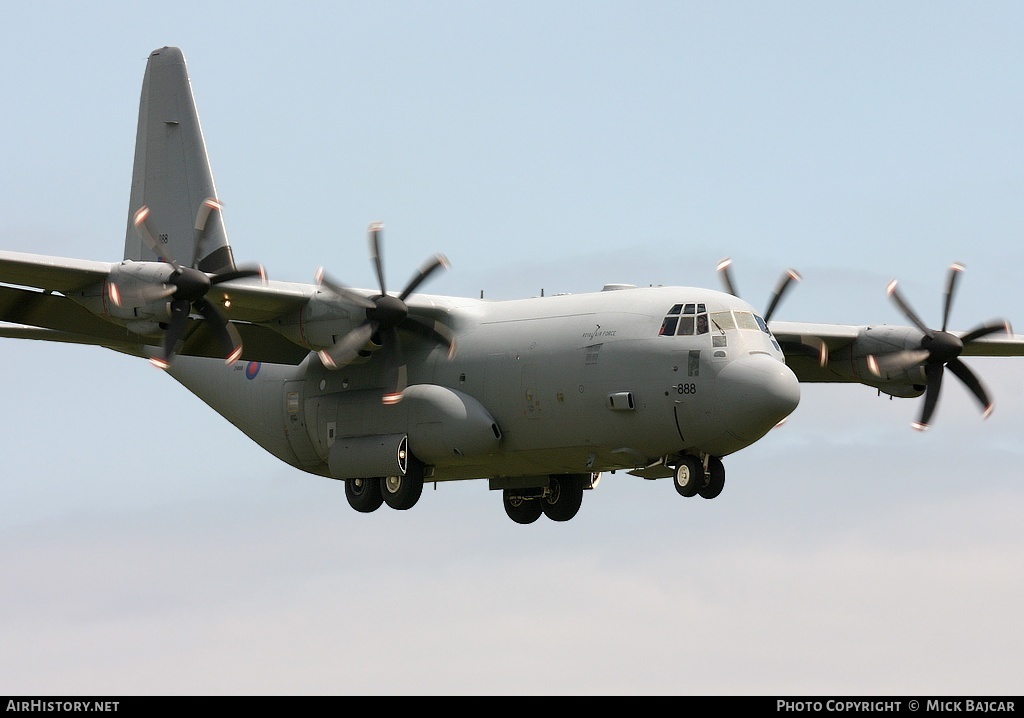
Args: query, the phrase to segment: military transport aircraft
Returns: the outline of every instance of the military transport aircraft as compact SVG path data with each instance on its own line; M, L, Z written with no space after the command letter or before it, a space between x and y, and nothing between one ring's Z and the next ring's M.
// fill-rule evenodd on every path
M504 301L425 295L416 290L447 263L441 255L430 258L399 292L388 291L382 255L382 226L370 225L368 244L379 287L368 290L350 288L320 271L314 285L267 280L260 267L236 267L227 238L184 59L179 49L164 47L150 54L143 82L123 261L111 263L0 251L0 336L97 345L151 360L272 454L303 471L343 481L349 504L359 512L413 507L427 482L484 478L503 495L506 514L517 523L572 519L602 472L621 470L647 479L670 478L679 495L712 499L724 489L723 458L757 441L798 407L800 382L858 382L895 397L924 397L916 429L926 429L933 416L946 369L967 386L987 416L993 405L982 383L959 357L1024 355L1024 336L1015 336L1002 319L962 333L946 329L961 265L949 269L941 329L931 328L915 313L892 282L888 293L912 326L851 326L770 321L779 301L799 275L792 270L783 275L763 316L736 295L727 259L719 267L726 292L698 288L609 285L599 292Z

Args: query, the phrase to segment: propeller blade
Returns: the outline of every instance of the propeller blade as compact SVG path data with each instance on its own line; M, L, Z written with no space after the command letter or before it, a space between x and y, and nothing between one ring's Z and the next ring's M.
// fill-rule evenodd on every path
M371 257L373 261L378 280L379 286L382 294L387 294L386 286L384 276L383 263L380 250L380 246L382 239L383 224L379 222L371 224L368 231L368 235Z
M816 356L819 366L823 368L828 365L829 357L829 351L828 346L824 340L816 337L812 338L809 337L802 339L802 344L806 347L811 350L813 356Z
M409 315L399 326L399 328L427 339L447 348L449 360L455 357L456 351L456 343L454 334L450 328L440 322L423 317Z
M385 359L384 374L385 392L382 397L382 403L387 405L398 403L402 398L403 393L408 384L407 367L405 363L401 346L396 330L392 328L386 332L383 338L384 344L389 347Z
M332 292L353 304L365 309L372 309L376 308L375 302L351 290L347 287L334 281L327 276L322 266L317 271L315 277L318 284L326 287Z
M158 241L154 236L150 230L147 220L150 213L148 206L144 205L135 212L133 219L133 223L140 236L150 249L164 261L169 264L177 270L181 269L173 257L167 250L163 243Z
M946 367L965 384L982 406L983 414L983 418L987 418L991 413L994 407L993 403L989 399L987 393L980 381L976 376L958 357L947 363Z
M400 300L405 301L412 292L418 287L433 273L440 268L447 270L449 266L448 260L444 255L438 254L424 262L399 296Z
M904 313L904 314L912 323L929 337L933 336L932 330L920 319L903 298L897 287L897 280L892 280L887 287L887 293Z
M956 262L950 265L944 299L944 303L942 331L946 331L954 297L955 288L961 272L965 269L964 265Z
M200 298L194 302L194 307L204 318L209 324L212 332L221 346L227 364L233 364L241 355L243 349L240 336L237 330L224 316L213 303L204 298Z
M944 368L942 364L935 363L926 365L925 370L927 378L927 383L922 412L920 418L917 422L912 423L913 428L920 431L924 431L929 427L929 423L937 404L941 387Z
M220 283L237 279L252 277L265 277L265 271L262 266L258 266L245 267L219 273L210 276L211 285L220 284Z
M927 360L930 355L929 350L919 349L917 350L907 350L881 355L875 355L873 364L869 359L869 366L876 375L880 376L882 371L899 371L921 363Z
M730 258L725 258L719 262L716 269L718 272L726 290L730 294L734 296L739 297L738 293L735 286L730 268L732 261Z
M164 337L164 349L162 357L154 357L150 359L152 364L162 369L168 368L182 341L187 320L191 312L191 304L188 300L180 299L170 302L170 319Z
M198 210L194 229L203 233L210 214L213 210L221 210L223 206L219 201L214 198L210 197L204 200L200 205Z
M788 269L782 276L776 287L764 316L764 320L768 322L781 299L794 281L799 282L802 278L800 274L793 269Z
M357 356L359 351L369 340L376 328L373 322L366 321L345 335L332 346L318 352L322 362L328 369L336 369L346 366Z
M965 345L982 337L999 332L1004 332L1007 334L1012 334L1012 329L1007 321L1001 320L994 320L996 321L986 323L971 331L960 338L962 343Z

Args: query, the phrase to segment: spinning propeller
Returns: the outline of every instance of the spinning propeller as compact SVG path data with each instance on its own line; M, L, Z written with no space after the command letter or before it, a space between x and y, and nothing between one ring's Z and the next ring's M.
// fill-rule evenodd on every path
M387 404L399 402L407 385L407 371L397 330L412 332L447 348L449 359L455 354L454 336L447 326L426 316L419 316L416 309L408 306L405 300L437 270L448 267L447 259L441 254L427 259L397 297L387 294L381 255L382 223L370 224L368 235L370 251L381 293L372 297L366 297L330 279L320 267L315 276L320 285L339 297L366 310L366 320L336 341L334 345L318 352L323 365L329 369L338 369L352 362L369 342L380 345L385 352L385 393L382 401Z
M242 342L239 333L215 305L204 297L212 286L234 279L264 275L262 268L235 269L209 274L193 268L180 266L163 243L155 238L147 223L150 211L144 204L134 215L133 223L146 245L174 270L166 283L152 284L139 284L127 290L120 290L116 284L111 284L111 297L118 306L125 304L144 305L170 297L170 318L166 325L162 356L150 358L151 364L167 370L173 357L180 348L188 318L194 309L205 319L216 340L223 349L227 364L231 364L242 355ZM201 240L210 213L222 207L214 198L207 198L199 207L195 226Z
M770 321L771 317L782 298L794 281L799 281L803 278L795 269L787 269L780 278L772 294L763 318L766 322ZM736 297L740 296L736 289L730 268L732 263L731 258L725 258L718 263L717 268L727 292Z
M794 269L790 268L784 271L774 289L763 317L764 321L768 323L786 293L794 283L802 280L801 275ZM803 339L799 348L803 352L816 359L820 366L825 367L828 361L828 349L825 343L819 339L808 337ZM738 292L730 268L733 261L729 258L725 258L719 262L716 268L727 292L736 297L740 296Z
M880 375L882 371L903 370L923 362L927 381L922 410L919 420L911 424L913 428L922 431L927 429L938 400L944 373L946 367L962 381L982 406L984 419L990 415L993 405L979 379L959 358L965 347L980 338L998 332L1012 333L1009 325L1003 320L996 320L980 325L960 338L946 331L951 310L956 285L964 266L958 263L950 265L945 294L942 327L939 331L928 328L899 293L896 280L892 280L887 287L887 293L911 323L924 333L919 348L907 350L876 357L868 357L869 366L876 375Z

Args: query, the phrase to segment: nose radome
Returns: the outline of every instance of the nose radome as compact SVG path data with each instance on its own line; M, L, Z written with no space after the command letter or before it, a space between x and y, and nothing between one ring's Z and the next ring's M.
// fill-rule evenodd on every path
M752 442L760 438L791 413L798 406L800 395L799 382L794 374L784 363L766 355L749 355L732 361L721 370L716 378L716 389L722 421L726 428L738 438Z

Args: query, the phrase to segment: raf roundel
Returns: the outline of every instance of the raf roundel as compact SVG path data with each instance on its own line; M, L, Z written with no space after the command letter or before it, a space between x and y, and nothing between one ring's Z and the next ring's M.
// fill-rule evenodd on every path
M247 379L251 380L255 378L259 371L261 366L261 363L257 361L250 361L247 365L245 370L245 374Z

